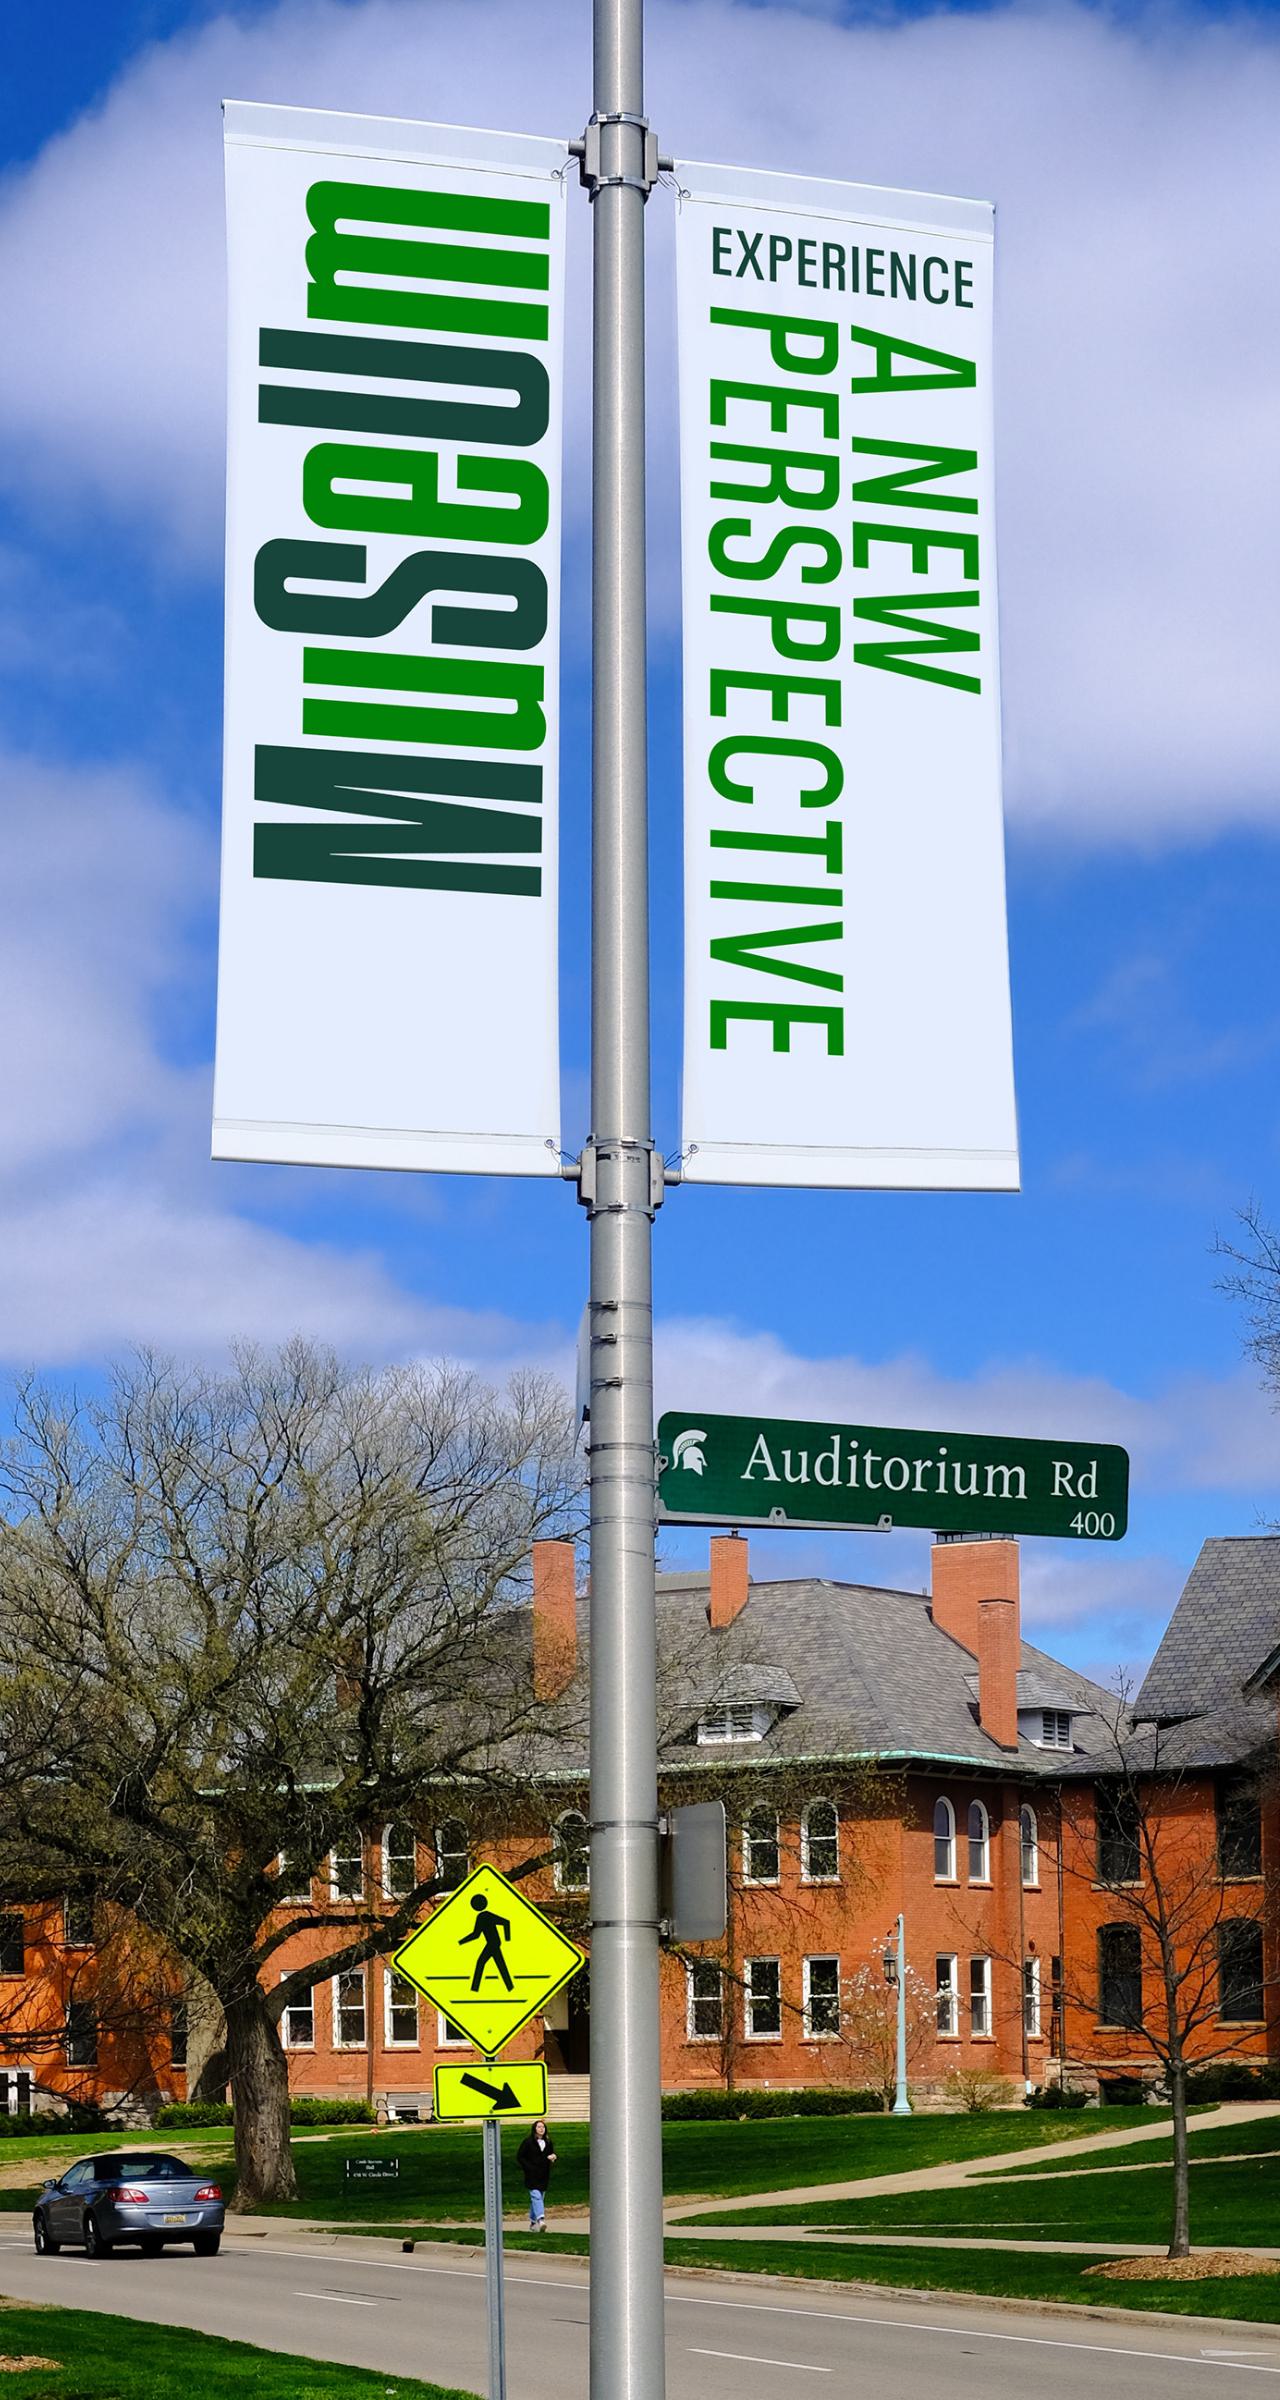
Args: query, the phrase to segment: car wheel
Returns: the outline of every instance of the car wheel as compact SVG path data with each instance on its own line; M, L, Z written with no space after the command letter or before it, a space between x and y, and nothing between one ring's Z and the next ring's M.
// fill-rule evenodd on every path
M89 2258L98 2259L111 2255L114 2245L103 2237L91 2212L86 2212L83 2222L83 2242L85 2253Z
M34 2247L37 2255L42 2257L58 2255L61 2248L60 2242L50 2236L44 2217L37 2212L33 2218Z
M218 2254L222 2239L220 2231L211 2233L201 2233L194 2236L193 2245L196 2256L214 2256Z
M152 2257L161 2255L164 2246L162 2238L158 2235L149 2234L141 2237L140 2247L143 2254Z

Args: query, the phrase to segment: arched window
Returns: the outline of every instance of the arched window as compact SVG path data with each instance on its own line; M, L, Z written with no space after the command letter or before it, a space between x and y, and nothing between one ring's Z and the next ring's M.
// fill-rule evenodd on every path
M968 1877L970 1882L984 1883L990 1881L990 1836L988 1810L980 1800L975 1799L969 1805L967 1821L968 1851Z
M416 1839L413 1826L394 1823L384 1829L382 1867L382 1885L384 1898L404 1899L414 1888L417 1880Z
M820 1799L809 1802L803 1812L801 1828L801 1878L807 1883L835 1882L839 1881L839 1821L835 1805L830 1800Z
M469 1841L466 1827L458 1820L447 1820L438 1829L436 1835L436 1873L441 1886L446 1891L455 1889L465 1881L470 1870Z
M1143 2013L1141 1940L1139 1928L1131 1925L1114 1924L1101 1926L1098 1936L1099 2019L1104 2024L1132 2029L1141 2026Z
M779 1880L779 1842L777 1813L764 1805L757 1805L749 1811L743 1827L743 1877L747 1884L776 1884Z
M935 1804L933 1819L934 1859L935 1881L955 1881L955 1814L951 1803L946 1797L939 1797Z
M556 1888L562 1892L586 1892L589 1888L589 1833L587 1820L580 1810L568 1810L560 1817L554 1829L555 1854L554 1877Z
M1248 1919L1225 1920L1218 1928L1219 2016L1226 2021L1253 2022L1264 2019L1262 1930L1256 1921Z
M1034 1809L1028 1804L1024 1804L1020 1811L1020 1835L1021 1879L1024 1887L1036 1887L1039 1883L1038 1823Z

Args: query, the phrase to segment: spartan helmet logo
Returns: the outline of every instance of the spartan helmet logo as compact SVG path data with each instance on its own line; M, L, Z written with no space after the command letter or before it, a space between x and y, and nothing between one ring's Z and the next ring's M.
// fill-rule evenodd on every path
M676 1437L673 1447L673 1467L684 1468L700 1476L704 1473L706 1463L702 1445L707 1437L704 1429L687 1428Z

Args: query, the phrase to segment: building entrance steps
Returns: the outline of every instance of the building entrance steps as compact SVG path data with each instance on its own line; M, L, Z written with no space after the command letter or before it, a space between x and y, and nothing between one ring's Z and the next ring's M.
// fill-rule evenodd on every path
M668 2227L704 2222L717 2215L776 2206L780 2208L814 2202L951 2188L1016 2167L1049 2166L1058 2161L1096 2155L1127 2145L1168 2139L1171 2121L1163 2114L1148 2128L1131 2126L1051 2143L1031 2151L1024 2148L926 2168L829 2183L805 2185L694 2201L671 2201L664 2212ZM1195 2116L1192 2129L1199 2132L1275 2117L1280 2131L1280 2103L1224 2103Z

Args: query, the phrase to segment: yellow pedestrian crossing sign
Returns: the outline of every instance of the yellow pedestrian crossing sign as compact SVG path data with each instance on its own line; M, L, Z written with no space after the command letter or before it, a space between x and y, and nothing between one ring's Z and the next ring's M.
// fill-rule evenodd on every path
M585 1955L550 1919L494 1868L481 1865L417 1928L396 1951L391 1963L487 2056L495 2055L583 1965Z

